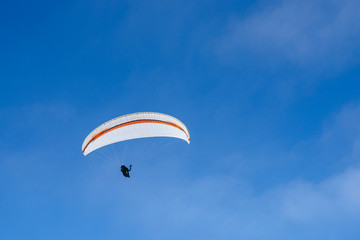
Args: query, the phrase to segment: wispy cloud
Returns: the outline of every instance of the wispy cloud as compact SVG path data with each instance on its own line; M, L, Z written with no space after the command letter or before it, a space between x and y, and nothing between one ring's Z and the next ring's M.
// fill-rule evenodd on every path
M227 33L220 39L217 51L221 57L233 56L244 52L250 52L273 59L284 58L298 64L309 66L316 64L319 69L323 66L341 67L346 64L355 60L358 61L360 33L360 29L359 25L354 23L360 22L360 5L359 1L353 0L347 0L343 1L337 0L329 1L321 0L313 1L307 0L303 1L297 0L281 1L275 6L268 6L244 19L236 18L231 19L229 23Z
M338 239L346 228L353 236L358 232L357 227L352 225L354 221L359 221L360 205L360 192L358 188L360 181L360 169L353 168L317 183L302 181L294 181L284 185L271 188L258 195L238 184L236 179L227 177L208 177L189 182L177 183L171 182L137 182L131 189L127 187L120 189L116 195L109 194L102 185L101 192L109 197L102 197L100 202L110 204L112 211L120 226L131 225L141 226L144 235L153 239L157 237L180 239L186 236L193 238L198 237L202 239L218 239L222 237L229 239L245 238L250 239L284 239L292 237L292 239L316 239L324 237L328 239ZM126 223L123 221L126 215ZM131 204L131 209L127 208Z
M358 102L344 106L339 112L335 113L324 122L322 129L319 135L303 141L299 141L293 149L292 154L294 154L294 158L299 158L299 162L302 162L314 170L322 170L318 176L322 175L324 173L334 172L337 169L343 169L347 166L354 166L359 164L360 154L359 148L360 142L360 105ZM307 161L301 161L301 159L307 159Z
M306 182L295 182L290 184L283 189L279 190L279 192L283 191L283 198L281 202L280 201L282 212L286 218L295 222L311 225L313 223L321 224L322 221L336 223L338 219L347 220L358 219L360 211L360 191L357 187L360 182L360 170L357 168L351 168L342 173L331 177L317 184Z

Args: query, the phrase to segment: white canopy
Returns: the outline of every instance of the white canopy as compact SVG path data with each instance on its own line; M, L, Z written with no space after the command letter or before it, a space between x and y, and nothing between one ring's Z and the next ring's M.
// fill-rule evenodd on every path
M97 149L110 144L118 142L132 139L152 137L172 137L182 139L189 143L190 143L190 135L186 126L179 120L171 116L162 113L146 112L140 112L126 115L115 118L99 126L88 135L82 145L82 151L84 156Z

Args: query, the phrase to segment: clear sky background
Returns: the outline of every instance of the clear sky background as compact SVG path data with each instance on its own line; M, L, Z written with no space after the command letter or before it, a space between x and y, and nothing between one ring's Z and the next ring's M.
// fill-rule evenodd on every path
M359 0L219 1L80 1L14 1L2 1L0 9L0 224L0 239L287 239L360 239L360 13ZM96 153L83 157L81 150L83 139L98 125L120 115L143 111L161 112L176 116L188 126L193 141L189 145L179 140L169 140L170 147L136 161L130 152L125 164L134 163L131 180L125 179L112 160L123 161L121 157L103 157ZM124 144L115 144L101 153L124 154ZM130 142L130 149L137 142Z

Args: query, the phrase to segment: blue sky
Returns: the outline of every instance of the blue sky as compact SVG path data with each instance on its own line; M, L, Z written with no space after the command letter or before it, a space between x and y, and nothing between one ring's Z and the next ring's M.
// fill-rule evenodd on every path
M360 205L360 80L360 14L360 4L358 0L220 1L76 1L7 1L0 9L0 79L0 214L0 239L252 239L359 239ZM81 144L88 133L103 122L121 115L141 111L163 112L177 117L188 126L192 139L190 146L179 140L154 140L154 146L170 147L142 154L141 160L134 159L139 145L148 146L146 141L117 144L85 157L81 153ZM131 180L122 177L116 164L122 161L126 149L126 164L134 163Z

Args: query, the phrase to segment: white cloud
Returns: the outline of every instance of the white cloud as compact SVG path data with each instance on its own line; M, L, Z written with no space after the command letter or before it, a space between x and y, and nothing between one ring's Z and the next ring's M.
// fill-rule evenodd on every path
M360 2L356 0L347 0L343 1L337 0L329 1L321 0L311 1L291 0L280 2L278 6L268 8L264 7L260 12L255 13L244 19L232 19L229 24L227 33L220 41L218 51L221 57L242 53L241 52L248 51L273 58L283 57L294 62L306 65L318 64L319 68L330 65L335 66L342 65L352 61L359 52L360 43L360 25L355 23L360 22Z
M292 154L296 157L304 159L307 159L307 162L312 162L316 163L314 169L323 166L324 170L328 168L338 168L342 169L346 166L353 166L359 163L360 155L359 147L360 141L360 103L354 103L344 106L339 112L335 113L327 120L325 122L319 135L307 140L299 142L292 150Z
M359 218L360 208L360 189L357 187L360 183L360 170L357 168L352 168L338 175L329 178L317 184L306 182L295 182L288 185L285 189L279 190L280 195L285 195L280 203L282 206L282 212L286 218L293 221L307 224L318 223L322 221L331 221L336 222L338 218L342 218L345 221L354 218Z

